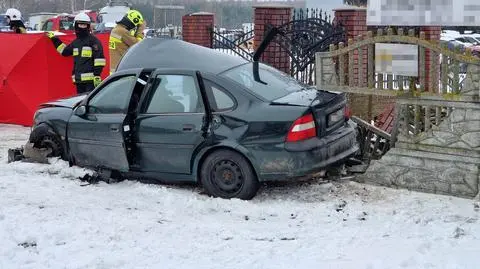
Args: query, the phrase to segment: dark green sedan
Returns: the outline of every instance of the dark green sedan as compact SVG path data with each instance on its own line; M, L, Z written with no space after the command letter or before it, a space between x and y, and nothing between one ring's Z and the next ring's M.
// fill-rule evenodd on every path
M36 113L30 140L35 146L52 149L51 156L60 156L75 165L97 169L113 171L129 178L141 177L166 182L200 182L209 194L216 197L250 199L254 197L261 182L299 178L317 173L330 166L343 163L358 151L355 130L349 119L345 95L316 89L300 83L286 74L261 63L255 71L253 62L178 40L168 39L147 39L131 48L122 60L116 72L89 94L43 104Z

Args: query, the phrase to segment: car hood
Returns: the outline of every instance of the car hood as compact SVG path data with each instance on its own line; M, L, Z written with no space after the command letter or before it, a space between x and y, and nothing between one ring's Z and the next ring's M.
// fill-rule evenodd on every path
M72 109L88 95L83 94L85 95L79 95L68 98L60 99L53 101L41 104L41 107L61 107L72 108Z
M298 91L292 92L287 95L272 101L271 104L274 105L283 105L304 106L315 106L322 105L328 103L340 95L337 92L323 91L317 89L313 87L310 88L308 88Z

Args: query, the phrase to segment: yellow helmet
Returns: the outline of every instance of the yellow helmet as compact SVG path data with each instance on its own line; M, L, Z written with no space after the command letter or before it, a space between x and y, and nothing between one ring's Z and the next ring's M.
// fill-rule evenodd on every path
M138 26L144 23L144 20L142 15L139 11L135 10L129 10L127 13L127 18L136 26Z

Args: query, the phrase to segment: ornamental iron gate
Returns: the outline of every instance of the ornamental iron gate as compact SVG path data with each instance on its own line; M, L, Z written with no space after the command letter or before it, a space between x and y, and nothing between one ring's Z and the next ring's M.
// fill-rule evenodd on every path
M290 66L289 71L290 75L303 83L311 85L315 85L315 53L329 50L330 44L334 44L346 41L346 33L343 27L339 24L333 24L331 16L319 9L294 9L291 21L275 28L276 33L272 38L265 43L270 44L275 44L280 47L281 53L269 53L269 62L281 62L287 60ZM211 30L212 48L226 53L239 56L249 61L253 61L254 49L253 51L254 31L253 26L252 29L245 30L225 30L221 31L217 28ZM266 33L274 27L267 25Z
M315 9L310 9L301 10L294 10L292 21L281 26L277 27L279 33L273 38L272 42L277 44L290 56L290 75L303 83L311 85L315 85L315 53L320 52L329 51L330 44L334 44L346 41L346 32L340 24L334 24L331 17L321 10Z
M214 49L229 54L239 56L249 61L252 61L254 36L254 31L253 26L244 27L242 30L222 30L217 28L211 29L212 47Z

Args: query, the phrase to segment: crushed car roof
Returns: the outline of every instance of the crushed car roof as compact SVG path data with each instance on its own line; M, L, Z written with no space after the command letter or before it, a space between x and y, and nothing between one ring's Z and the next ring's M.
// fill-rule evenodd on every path
M246 63L248 62L240 57L231 55L208 48L200 46L176 39L151 38L153 39L146 39L132 47L125 55L118 66L117 71L135 68L156 68L177 69L192 70L217 74L236 66Z

